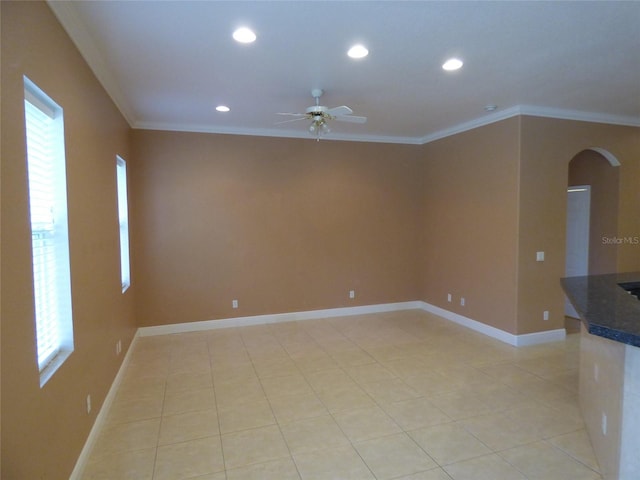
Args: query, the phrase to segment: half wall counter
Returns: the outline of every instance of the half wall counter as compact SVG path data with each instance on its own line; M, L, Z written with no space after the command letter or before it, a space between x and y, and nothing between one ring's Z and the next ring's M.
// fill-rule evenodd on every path
M580 367L580 406L591 441L603 475L606 480L640 480L640 386L640 300L637 296L640 285L640 272L562 278L562 287L581 318Z

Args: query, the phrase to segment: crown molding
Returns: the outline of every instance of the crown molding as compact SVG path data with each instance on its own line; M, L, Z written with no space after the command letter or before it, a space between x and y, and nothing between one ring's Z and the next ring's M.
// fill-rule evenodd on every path
M63 27L100 83L130 126L135 125L135 116L116 78L92 36L78 16L74 6L74 2L47 0L47 4Z
M285 131L273 129L256 129L225 127L197 124L177 124L153 122L138 122L132 127L135 129L182 132L256 136L284 138L296 138L310 140L315 140L318 138L305 131ZM420 139L412 137L388 136L366 135L350 135L332 132L318 137L323 141L340 141L374 143L382 143L405 144L420 145Z
M527 105L517 105L454 126L422 137L419 141L420 144L425 144L450 136L517 116L530 116L597 123L609 124L627 126L640 127L640 117L622 116L590 112L542 107Z

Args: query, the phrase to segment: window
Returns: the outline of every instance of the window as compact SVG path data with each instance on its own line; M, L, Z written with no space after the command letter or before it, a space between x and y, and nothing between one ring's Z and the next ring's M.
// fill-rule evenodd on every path
M33 271L34 303L36 331L37 361L40 372L40 384L42 387L73 350L73 335L67 211L63 110L25 76L24 82L26 142Z
M128 213L127 186L126 161L117 155L116 171L117 177L117 196L120 236L120 250L121 278L122 292L124 293L130 285L129 239Z

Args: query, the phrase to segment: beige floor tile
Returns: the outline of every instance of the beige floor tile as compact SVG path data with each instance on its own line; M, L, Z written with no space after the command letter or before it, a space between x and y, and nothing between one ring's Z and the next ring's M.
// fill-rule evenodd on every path
M454 385L458 388L477 386L481 387L493 381L492 377L477 369L465 364L460 366L452 365L440 366L435 369L448 379L450 383Z
M378 403L388 403L421 397L421 394L398 378L393 379L367 383L361 385L364 390Z
M227 469L229 469L286 458L290 456L287 446L278 427L274 425L222 435L222 442L225 462Z
M266 396L260 382L257 377L252 379L246 379L235 382L231 382L220 385L216 384L215 389L215 393L217 404L222 408L242 404L253 403L266 400Z
M303 480L324 480L333 479L366 480L375 478L353 447L351 445L317 452L294 455L294 460Z
M527 480L524 475L497 455L493 454L459 462L444 467L445 471L455 480Z
M491 381L482 385L466 388L459 390L474 395L477 400L497 411L511 409L523 406L530 403L532 400L508 386L497 382Z
M597 468L580 413L576 389L579 354L579 335L569 336L566 342L519 348L509 346L421 311L406 311L224 329L137 339L114 402L88 462L84 478L151 478L156 450L160 466L180 479L179 466L191 453L213 447L185 448L192 442L218 437L220 426L229 478L373 478L372 469L381 478L413 480L446 480L486 471L509 478L514 472L494 457L492 449L530 480L580 479L591 480ZM393 458L412 455L422 450L450 471L450 476L440 466L406 474L402 469L412 464L411 458L394 463ZM202 467L190 480L226 480L226 472ZM542 473L535 469L535 459L550 453L550 463ZM354 441L370 466L351 448ZM408 445L404 430L420 448Z
M123 379L118 388L116 399L120 401L132 400L151 397L162 398L164 397L166 386L166 376L139 377L134 375L129 375L128 368Z
M220 436L212 436L158 447L153 480L173 480L186 478L223 471L225 468L222 453Z
M233 405L218 408L218 415L221 434L228 433L276 424L271 406L267 400L264 398L251 402L244 402Z
M406 476L399 477L395 480L453 480L442 468L436 468L434 469ZM498 478L493 480L499 480Z
M483 444L476 438L466 431L461 425L453 424L446 424L435 426L422 428L408 433L438 464L442 466L491 453L488 447Z
M459 422L468 431L494 451L498 451L507 449L526 444L540 439L536 432L528 428L524 428L510 417L501 412L464 419Z
M294 362L287 356L286 360L263 361L265 362L258 361L254 361L254 367L259 378L264 378L280 376L293 375L300 373Z
M327 389L317 392L318 397L330 412L337 413L358 408L374 407L376 405L373 399L361 388L355 384L352 386L337 386L332 389Z
M483 372L506 385L516 387L527 381L534 381L540 379L537 376L523 369L512 363L503 363L499 364L489 365L478 368Z
M191 477L187 480L227 480L227 476L226 476L225 472L219 472L217 473L207 474L203 475L199 475L194 477Z
M213 387L197 390L188 390L170 395L165 396L164 406L162 411L163 415L172 415L180 413L192 412L205 410L209 410L215 406L215 397Z
M529 430L539 438L549 438L568 433L584 428L584 423L581 418L575 418L565 415L553 408L540 404L534 404L506 411L505 414L511 418L524 429Z
M192 373L184 373L172 374L167 377L166 384L166 395L175 395L190 390L196 390L209 389L213 387L212 377L210 373Z
M131 363L127 368L127 374L131 377L141 379L151 377L166 377L170 371L170 364L168 360L155 360L147 362L141 362Z
M91 458L95 457L130 451L156 447L160 425L160 418L118 424L108 425L103 428L92 450Z
M159 437L157 441L159 445L164 445L182 442L195 439L219 435L218 418L216 409L182 413L162 417Z
M457 390L458 386L451 384L445 376L430 369L420 374L404 378L405 383L423 395L431 397L436 395L440 395L445 393L449 393Z
M281 423L286 423L307 418L316 417L328 414L328 410L315 394L312 392L308 394L291 395L276 397L270 400L271 407L278 422Z
M411 399L398 402L388 403L381 404L381 408L405 431L413 430L428 426L452 422L452 419L434 405L431 401L424 397L419 398Z
M108 424L119 423L126 423L141 420L160 417L162 413L164 398L163 396L154 396L152 397L146 397L131 399L122 399L116 398L110 409L107 419Z
M216 390L224 385L247 381L257 381L258 379L252 364L250 362L246 364L232 364L214 365L212 371L214 386Z
M316 392L321 392L327 390L331 390L342 387L357 387L356 383L352 378L348 376L344 370L340 369L332 369L323 371L308 373L304 375L308 382Z
M326 449L349 445L349 441L331 415L312 418L281 425L281 429L287 444L292 454L308 453Z
M242 467L235 469L228 470L226 480L301 480L297 469L292 459L284 459Z
M198 356L192 356L181 358L172 359L169 369L169 374L194 373L211 373L211 367L208 354L205 353Z
M574 480L597 480L602 479L600 475L561 451L543 442L531 444L500 452L499 455L525 475L528 480L547 480L551 479Z
M335 414L334 417L340 427L352 442L361 442L366 440L401 432L400 427L380 408L374 405L374 407L351 410Z
M300 371L306 373L310 373L338 368L339 368L339 364L329 355L327 353L323 353L323 355L312 355L299 357L295 360L295 364Z
M261 383L265 393L270 399L287 395L291 395L308 394L313 393L313 390L302 374L297 374L278 377L261 378Z
M575 459L596 471L600 471L589 436L585 429L562 435L549 439L548 442L554 446L560 449Z
M360 384L390 380L396 378L394 374L377 362L372 364L368 364L346 367L345 368L346 373L358 383Z
M378 480L392 479L401 476L421 472L438 466L406 433L401 433L354 444L357 451Z
M473 392L466 391L464 392L453 392L429 397L430 401L437 407L450 417L457 420L489 413L495 410L493 406L486 403L473 394Z
M336 362L339 366L346 367L362 365L376 362L371 356L361 349L356 347L349 348L339 349L330 351L330 355Z
M104 480L123 479L152 480L154 468L154 463L156 456L156 447L140 450L135 450L106 455L90 460L85 469L82 476L82 480Z
M524 382L515 387L520 393L534 400L543 402L546 401L551 401L558 398L568 397L576 394L576 392L543 379L537 379Z

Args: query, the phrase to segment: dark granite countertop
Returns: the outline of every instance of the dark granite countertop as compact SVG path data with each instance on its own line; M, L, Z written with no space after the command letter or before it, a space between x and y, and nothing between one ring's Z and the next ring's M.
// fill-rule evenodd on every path
M569 299L579 314L589 333L634 346L640 347L640 301L618 285L622 283L640 281L640 272L629 273L596 275L562 278L561 283Z

